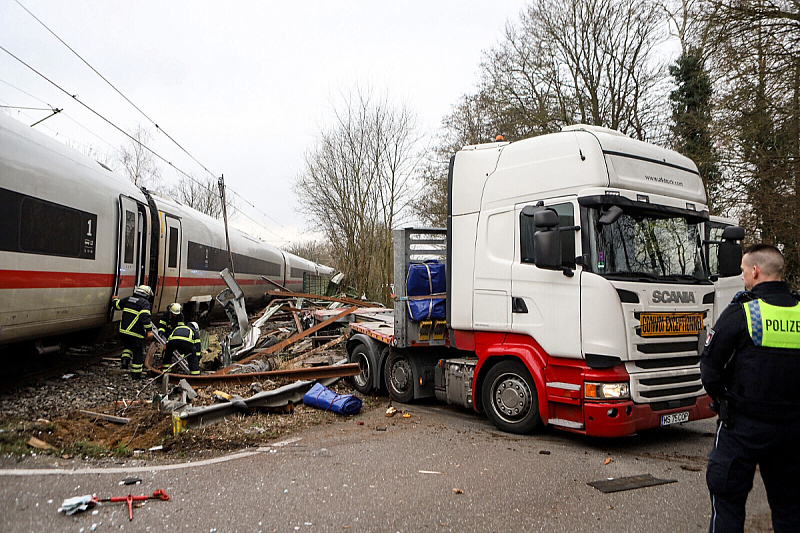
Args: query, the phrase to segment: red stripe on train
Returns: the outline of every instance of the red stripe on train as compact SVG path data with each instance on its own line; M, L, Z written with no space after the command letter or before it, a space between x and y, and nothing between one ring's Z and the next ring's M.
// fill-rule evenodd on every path
M66 288L113 287L114 278L113 274L71 272L53 272L10 270L0 270L0 289L31 289ZM133 286L133 276L122 276L121 287L128 287Z
M10 270L0 270L0 289L43 289L66 288L86 288L113 287L114 278L113 274L69 272L53 272ZM224 282L220 277L210 278L183 277L180 281L180 285L184 287L196 286L225 286ZM239 286L258 285L265 285L268 283L261 279L238 279ZM120 282L120 288L133 287L134 283L134 276L122 276ZM166 286L173 287L178 286L178 277L169 277L164 279ZM289 281L286 285L294 285L302 282Z

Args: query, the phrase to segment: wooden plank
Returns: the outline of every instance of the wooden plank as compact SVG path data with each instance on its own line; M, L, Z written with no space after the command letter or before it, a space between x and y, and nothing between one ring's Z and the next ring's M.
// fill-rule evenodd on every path
M284 348L289 345L335 322L335 321L356 311L357 307L351 307L342 311L329 319L319 323L301 333L296 334L266 349L253 352L251 355L238 361L237 364L243 364L262 355L269 355ZM215 374L228 374L232 367L225 367Z
M127 424L131 421L129 418L121 417L114 416L85 410L80 410L80 412L94 418L99 418L113 423L120 424Z
M300 320L298 312L295 310L293 310L292 313L297 330L298 333L302 332L303 330L302 324Z
M335 338L323 345L304 353L287 362L288 366L294 365L307 359L318 353L327 349L335 345L344 340L345 336L341 334L341 336Z
M322 296L305 293L298 293L290 292L288 293L280 291L268 291L267 295L271 295L285 297L304 297L309 299L343 303L360 307L373 307L372 303L368 302L365 302L346 297L332 297Z

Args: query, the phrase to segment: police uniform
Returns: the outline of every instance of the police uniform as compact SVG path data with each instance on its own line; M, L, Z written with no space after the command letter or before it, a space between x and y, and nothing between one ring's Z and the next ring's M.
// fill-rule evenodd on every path
M152 328L151 317L151 308L149 300L137 289L132 296L121 298L113 298L114 308L122 311L122 316L119 331L122 336L124 348L122 355L122 367L126 369L130 363L132 377L137 378L143 377L143 367L145 356L145 341L146 333Z
M182 324L174 329L166 345L164 359L162 363L162 370L166 371L171 366L170 359L174 364L175 352L181 356L185 356L191 375L200 375L199 363L200 359L201 345L199 331L189 325Z
M800 305L797 298L783 281L758 282L750 291L739 293L725 310L709 333L701 360L702 381L706 390L721 410L714 446L709 456L706 478L712 501L711 532L743 531L745 518L745 503L753 484L756 465L760 468L772 512L773 526L775 532L800 532L800 397L797 390L800 383Z

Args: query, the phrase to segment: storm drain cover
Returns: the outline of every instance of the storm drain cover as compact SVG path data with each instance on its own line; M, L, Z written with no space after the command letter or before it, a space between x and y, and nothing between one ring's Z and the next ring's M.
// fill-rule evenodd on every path
M676 482L678 480L672 479L658 479L649 474L617 478L612 478L598 481L588 482L587 484L599 490L604 493L609 493L634 489Z

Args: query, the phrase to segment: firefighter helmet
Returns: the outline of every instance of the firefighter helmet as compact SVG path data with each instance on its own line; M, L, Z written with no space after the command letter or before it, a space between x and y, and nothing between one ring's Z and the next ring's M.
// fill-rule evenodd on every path
M139 294L148 298L152 296L153 292L150 286L146 285L141 285L136 288L134 292Z
M194 330L199 332L199 326L197 322L190 322L189 324L191 328L195 329Z
M172 303L168 308L169 312L174 315L178 315L182 312L182 308L181 304L177 303Z

